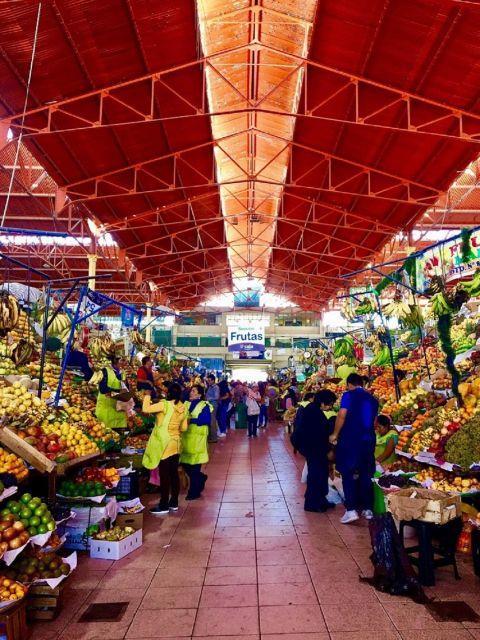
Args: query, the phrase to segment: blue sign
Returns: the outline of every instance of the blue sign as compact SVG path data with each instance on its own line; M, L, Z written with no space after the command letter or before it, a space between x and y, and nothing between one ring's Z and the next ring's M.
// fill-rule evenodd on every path
M122 326L127 327L132 327L134 324L135 315L133 311L133 310L130 309L122 306L121 309L121 320Z
M241 292L234 293L234 306L242 308L251 308L260 306L260 290L250 290L245 291Z

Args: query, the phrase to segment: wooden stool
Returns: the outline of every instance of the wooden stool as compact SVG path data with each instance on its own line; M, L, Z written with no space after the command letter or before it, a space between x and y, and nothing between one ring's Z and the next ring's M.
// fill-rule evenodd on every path
M462 518L456 518L443 525L418 520L400 521L400 536L403 545L413 564L418 567L419 582L424 586L433 586L435 582L435 568L445 566L452 565L456 580L460 579L455 556L456 547L462 528ZM404 526L411 526L417 531L418 545L406 547L404 539ZM418 552L418 557L411 556Z

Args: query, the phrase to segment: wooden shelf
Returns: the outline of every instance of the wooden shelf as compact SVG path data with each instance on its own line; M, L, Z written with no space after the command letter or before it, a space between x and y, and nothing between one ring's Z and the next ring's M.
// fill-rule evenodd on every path
M77 466L80 466L86 463L94 460L104 455L100 450L99 452L76 458L65 463L56 464L57 475L65 475L68 470Z
M22 458L40 472L43 473L51 473L57 466L55 462L50 460L36 449L27 443L13 432L7 428L0 428L0 442L17 455Z

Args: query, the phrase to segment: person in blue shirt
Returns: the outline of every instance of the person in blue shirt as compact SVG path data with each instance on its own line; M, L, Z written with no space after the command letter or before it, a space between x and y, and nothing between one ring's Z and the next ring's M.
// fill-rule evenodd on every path
M346 525L359 519L358 510L362 509L362 515L367 519L371 519L373 515L373 490L372 479L375 472L375 446L376 442L375 425L375 420L378 413L379 403L372 395L363 388L364 382L362 376L352 372L347 379L347 390L343 395L333 434L330 437L330 442L336 445L336 468L341 473L345 498L346 511L340 522Z

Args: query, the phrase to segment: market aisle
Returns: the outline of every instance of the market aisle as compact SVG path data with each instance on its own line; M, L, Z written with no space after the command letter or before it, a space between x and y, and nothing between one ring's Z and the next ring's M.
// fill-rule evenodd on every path
M117 562L83 559L66 597L66 608L57 621L36 626L32 635L33 640L107 640L161 638L231 638L282 640L389 640L393 638L432 640L469 640L480 637L480 624L470 630L460 623L436 623L423 607L405 600L380 594L357 580L360 573L371 574L369 538L366 525L343 526L337 523L341 510L327 515L303 512L303 485L299 483L301 460L294 457L280 426L274 425L256 440L248 441L244 431L237 431L214 447L208 471L209 478L204 499L190 504L177 514L161 518L146 517L143 547L129 557ZM436 593L443 598L466 600L480 611L476 580L462 568L463 581L455 584L450 570L441 571ZM91 602L130 602L120 623L77 623L78 618Z

